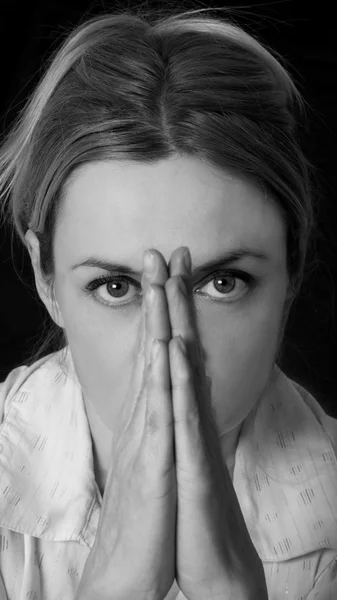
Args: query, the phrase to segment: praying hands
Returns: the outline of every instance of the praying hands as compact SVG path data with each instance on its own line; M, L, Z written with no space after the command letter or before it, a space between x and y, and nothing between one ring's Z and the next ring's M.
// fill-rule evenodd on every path
M125 600L141 599L165 600L175 578L181 591L188 600L267 600L267 590L262 563L250 538L227 467L222 458L219 438L211 409L211 379L206 376L195 315L189 269L183 261L184 249L179 247L172 255L169 277L163 256L154 250L153 272L145 268L142 283L145 298L138 344L139 351L130 386L130 394L123 406L118 438L114 439L113 466L109 472L95 544L85 568L77 598L81 600L97 598ZM160 340L158 353L153 352L154 340Z

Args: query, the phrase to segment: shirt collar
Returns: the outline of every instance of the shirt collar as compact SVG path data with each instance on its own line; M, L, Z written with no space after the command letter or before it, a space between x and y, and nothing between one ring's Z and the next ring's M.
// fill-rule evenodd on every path
M76 541L92 547L97 527L102 500L94 475L92 443L80 386L75 371L70 351L68 351L66 365L70 369L67 377L61 368L58 361L61 350L38 361L30 367L19 367L17 380L6 398L3 421L0 431L0 443L2 447L0 454L0 525L18 532L51 541Z
M51 541L74 541L93 547L102 503L102 498L95 480L91 437L80 384L77 378L69 346L66 355L67 376L58 364L61 351L44 357L29 367L19 367L10 373L11 387L6 395L3 422L0 427L0 526L21 533ZM337 461L332 442L324 426L325 419L334 423L334 431L337 438L337 421L327 416L313 397L275 366L272 382L244 421L236 451L233 483L249 533L261 560L277 562L290 559L323 548L337 548ZM311 404L315 403L318 419L305 401L309 394Z
M309 392L286 376L276 365L271 384L244 422L237 448L233 482L251 538L262 560L276 562L287 560L324 548L337 549L337 460L334 445L337 439L337 420L328 416Z

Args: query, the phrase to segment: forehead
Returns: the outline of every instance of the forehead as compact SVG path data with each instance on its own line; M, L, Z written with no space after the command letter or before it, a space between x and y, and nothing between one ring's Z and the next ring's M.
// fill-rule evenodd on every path
M125 161L108 161L87 164L76 170L65 188L64 202L55 238L55 254L63 263L95 254L115 259L119 258L142 262L142 255L145 249L151 247L158 249L168 263L172 252L179 246L186 245L190 248L193 258L208 257L221 250L242 244L254 245L256 249L267 250L274 253L276 259L281 257L285 250L285 235L283 219L276 205L259 187L239 176L218 171L193 158L173 158L150 165Z

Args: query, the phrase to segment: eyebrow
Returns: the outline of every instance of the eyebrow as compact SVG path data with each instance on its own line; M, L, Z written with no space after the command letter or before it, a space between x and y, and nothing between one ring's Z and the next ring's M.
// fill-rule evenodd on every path
M240 247L227 252L192 269L192 276L198 276L218 267L222 267L247 257L252 257L261 260L269 260L269 256L265 254L248 248ZM124 264L111 262L107 260L96 257L90 257L85 260L70 267L70 270L74 270L79 267L93 267L100 268L111 273L117 271L142 277L142 271L136 271L128 265Z

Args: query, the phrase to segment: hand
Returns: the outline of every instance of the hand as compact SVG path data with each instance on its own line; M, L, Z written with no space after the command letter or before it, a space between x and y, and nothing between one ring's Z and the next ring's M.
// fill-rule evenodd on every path
M170 276L165 285L172 331L172 338L169 345L174 426L177 492L176 565L176 579L181 590L188 600L252 600L264 600L268 598L263 566L249 535L231 479L222 456L218 432L211 410L211 379L206 376L196 321L190 278L190 273L184 268L182 247L173 253L170 266ZM180 350L176 339L179 335L184 339L187 353L185 357ZM179 284L186 282L187 297L182 293Z
M144 294L135 358L129 384L128 392L124 398L112 444L111 459L95 541L85 566L76 596L77 600L143 600L163 600L173 585L175 574L176 482L174 453L174 434L168 345L170 338L170 326L164 285L168 277L166 266L162 261L153 274L144 272L142 283ZM152 357L151 352L154 339L160 339L160 352L157 359ZM154 284L156 291L154 304L149 303L149 284Z

